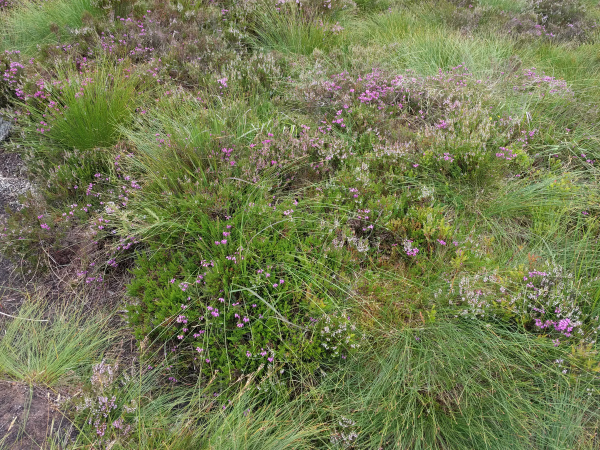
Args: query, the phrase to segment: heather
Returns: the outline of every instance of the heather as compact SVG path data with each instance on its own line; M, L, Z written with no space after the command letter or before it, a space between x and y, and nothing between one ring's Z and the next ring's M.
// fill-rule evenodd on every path
M0 316L0 378L36 389L44 387L61 393L54 406L68 422L35 444L55 448L283 448L414 449L597 448L600 298L597 95L600 91L597 22L600 10L594 2L579 0L432 0L182 1L118 0L62 0L1 2L0 113L13 126L3 152L17 155L33 188L10 204L0 218L0 251L13 268L14 291L23 301Z

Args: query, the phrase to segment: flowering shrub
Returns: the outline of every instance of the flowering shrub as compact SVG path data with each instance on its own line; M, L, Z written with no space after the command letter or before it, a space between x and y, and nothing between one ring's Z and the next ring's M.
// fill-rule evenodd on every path
M171 352L177 355L177 367L184 374L194 373L211 378L217 369L221 380L231 380L243 373L248 373L277 364L313 372L319 364L345 357L356 343L356 333L346 317L332 317L334 301L320 293L328 286L334 288L335 284L326 281L314 294L305 293L312 283L304 278L309 262L297 256L310 252L315 245L321 245L319 236L303 231L302 206L275 199L242 203L241 193L231 192L221 211L207 209L215 203L198 195L179 200L171 207L190 218L186 225L186 245L173 247L180 238L166 234L158 236L146 254L140 254L129 293L141 300L129 306L129 318L139 338L148 337L167 344ZM332 255L322 263L323 280L327 280L329 271L338 271L342 260ZM314 268L310 271L313 277L318 277Z
M138 407L134 400L123 399L123 392L128 384L130 378L123 372L119 372L118 364L110 365L103 361L93 367L93 374L90 380L90 390L83 398L80 404L75 407L84 421L84 426L93 429L97 444L106 444L116 439L123 439L130 435L135 425L134 414Z
M468 317L497 318L519 323L531 332L551 338L558 345L563 341L578 343L596 342L600 325L597 317L591 317L586 311L591 302L588 286L579 286L574 276L559 265L547 263L540 269L527 270L520 268L505 275L495 272L461 276L456 286L450 288L450 305L460 308L460 314Z
M358 434L356 428L356 423L351 419L344 416L341 416L334 429L333 433L330 438L330 442L333 444L334 448L341 448L343 449L352 448L354 441L358 438Z
M355 138L352 153L373 157L373 167L380 167L376 172L414 173L433 172L448 178L470 178L485 182L493 181L492 173L501 177L509 170L526 170L533 162L527 151L537 131L517 117L494 114L493 108L481 102L475 103L469 95L483 83L459 65L448 72L440 71L437 76L417 77L409 73L392 77L375 68L372 72L355 78L344 72L322 81L309 84L298 82L291 98L302 97L323 119L319 131L323 133L344 133ZM511 96L556 96L572 102L572 92L565 82L544 74L534 68L516 73L509 80L512 89Z
M220 85L219 94L225 96L229 95L234 96L247 96L251 98L265 93L271 95L279 86L282 74L282 63L271 53L260 53L254 54L248 58L244 58L238 52L228 62L224 61L220 67L215 67L213 70L222 74L221 79L226 78L233 88L224 90ZM193 61L191 61L195 68L194 74L206 70Z
M587 14L585 4L579 0L530 0L526 2L509 2L494 6L470 0L450 0L450 3L442 3L440 7L448 24L469 33L492 26L502 33L507 33L512 36L519 39L533 38L551 41L575 41L584 42L590 40L597 25Z
M499 170L499 160L511 161L523 170L532 163L525 149L529 139L535 135L535 129L526 134L521 128L521 124L519 119L508 117L493 121L489 114L481 105L473 106L456 102L449 107L446 117L433 125L425 125L421 142L427 146L423 154L422 163L426 166L456 178L462 176L477 178ZM513 145L518 141L522 142L520 146ZM490 150L495 148L499 149L495 153Z
M246 179L256 182L263 176L271 176L275 174L280 180L280 185L293 183L297 186L306 180L316 181L323 178L332 173L340 164L352 154L347 142L337 137L328 131L325 126L320 126L315 129L305 125L301 125L299 133L295 128L285 129L281 132L269 133L265 136L261 134L257 135L253 143L249 145L249 153L248 162L244 164L243 173ZM298 167L295 171L290 169Z
M551 24L559 26L563 25L572 24L585 18L585 9L583 3L579 0L531 0L531 4L535 13L538 14L540 22L543 24Z
M30 66L31 60L28 65L18 50L12 51L6 50L0 56L0 71L2 71L2 78L0 81L0 107L5 107L9 103L23 96L22 90L26 74L26 66Z

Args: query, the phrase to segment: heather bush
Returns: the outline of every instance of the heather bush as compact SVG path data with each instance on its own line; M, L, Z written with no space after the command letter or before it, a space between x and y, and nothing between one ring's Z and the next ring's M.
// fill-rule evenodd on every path
M394 160L401 164L408 162L404 167L418 173L425 170L451 178L471 178L483 181L491 172L501 176L505 170L526 170L532 163L526 149L538 131L524 125L520 118L507 115L493 117L493 106L486 107L483 103L475 103L469 97L474 87L482 82L460 66L451 71L430 77L414 77L411 73L391 77L378 70L354 78L345 73L334 75L329 79L307 85L300 82L294 97L320 105L314 108L314 114L325 113L320 132L343 132L355 137L363 136L369 144L352 149L374 159ZM555 95L568 98L572 94L564 81L540 74L532 70L511 77L512 89L510 95L531 97L537 95L542 97ZM369 137L375 128L379 131L375 140ZM484 97L480 100L489 104L489 98ZM389 170L398 170L393 165Z
M108 364L103 361L93 366L93 371L90 381L90 389L82 399L81 404L77 405L76 409L78 413L85 417L83 421L84 426L94 430L96 437L95 444L107 444L115 439L124 439L133 432L132 427L136 427L134 414L137 408L135 399L124 399L123 397L131 393L127 385L131 383L131 376L119 370L118 364Z
M3 76L0 82L0 107L5 107L11 102L15 101L21 93L23 81L26 73L26 67L23 58L20 54L20 51L10 51L6 50L0 57L0 66Z
M589 315L591 303L590 291L593 285L579 286L580 280L560 266L547 262L539 265L539 270L521 267L503 274L495 273L480 273L462 276L451 290L450 304L462 308L459 314L473 317L480 316L491 319L498 318L508 321L513 321L535 333L546 336L558 346L562 341L573 342L577 344L595 342L598 329L597 318Z
M129 319L140 339L146 336L166 345L177 358L175 366L183 378L192 374L210 379L218 369L219 380L234 380L242 373L251 373L264 366L267 373L279 364L286 368L314 373L319 364L344 356L356 345L345 316L338 316L337 311L344 303L344 286L328 279L327 272L341 269L344 259L341 254L331 253L326 260L320 260L316 249L326 245L317 234L309 233L319 206L303 196L283 193L300 182L293 170L306 164L306 173L317 177L323 168L308 164L306 157L328 147L320 140L294 136L295 132L274 122L268 133L258 128L252 123L269 110L239 111L238 100L229 99L220 109L204 105L202 101L177 94L164 102L164 110L182 117L175 122L169 114L144 114L137 124L138 129L127 134L136 149L136 155L124 161L126 173L137 174L146 180L124 209L114 211L108 216L119 232L126 229L148 246L138 254L129 293L140 301L129 306ZM236 87L222 82L223 96ZM332 337L334 326L345 328ZM314 295L300 294L304 289L314 290ZM238 129L230 128L233 120Z
M202 63L209 71L217 68L205 64L217 63L221 60L226 61L229 49L226 37L210 32L220 25L221 15L218 11L212 10L205 11L201 14L183 14L168 2L153 5L151 9L138 10L122 15L112 23L103 24L97 40L90 43L95 53L102 55L109 55L116 59L126 58L136 63L151 62L153 68L158 67L176 74L174 70L188 62Z
M520 121L507 116L494 121L489 115L490 111L478 106L465 108L457 102L450 109L449 114L435 125L426 127L423 133L423 142L430 146L424 152L422 161L424 166L456 178L465 176L481 180L491 172L497 174L503 170L498 162L514 164L518 170L527 169L531 164L531 159L527 152L528 140L535 136L536 130L522 130Z
M587 14L584 3L577 1L553 1L539 0L507 2L503 0L493 0L480 2L462 1L453 1L451 7L447 2L442 2L436 15L445 23L466 33L473 33L478 34L486 30L493 29L502 34L506 34L518 40L529 41L535 39L558 42L584 42L594 39L594 30L596 26L593 16Z
M314 234L306 234L307 220L304 216L302 203L261 198L248 197L239 186L232 185L227 191L221 190L212 201L200 193L172 202L174 208L153 212L167 218L176 212L187 218L181 224L187 237L183 243L173 224L148 222L149 232L158 234L146 255L140 255L129 292L140 300L140 304L129 306L130 321L136 328L139 336L160 336L177 355L179 368L202 374L209 379L217 369L220 377L234 379L240 374L279 364L289 365L294 368L305 365L310 374L316 370L315 363L324 362L331 357L345 357L356 344L357 334L348 319L330 315L343 303L342 298L330 292L340 288L337 281L328 281L327 272L341 269L342 260L333 253L315 265L313 253L316 245L323 245ZM303 289L314 290L314 295L301 294ZM281 210L277 219L268 211ZM282 240L276 236L289 236Z
M556 0L533 0L531 3L534 11L540 18L541 22L559 26L568 24L572 25L584 18L585 10L584 5L578 0L554 1Z

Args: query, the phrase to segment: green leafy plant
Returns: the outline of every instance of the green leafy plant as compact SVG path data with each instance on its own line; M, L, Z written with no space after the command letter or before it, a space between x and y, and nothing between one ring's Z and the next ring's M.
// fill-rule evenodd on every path
M243 204L238 196L243 192L221 191L219 196L228 207L218 212L207 210L215 201L204 202L201 195L179 200L171 206L186 217L185 223L163 222L163 218L171 217L175 210L148 211L156 221L150 228L153 238L148 253L140 255L129 292L142 301L129 307L130 321L136 328L139 337L158 337L178 352L178 362L209 377L217 370L225 377L234 378L236 374L253 372L263 366L282 363L314 372L319 363L331 357L345 357L358 342L358 335L349 319L335 316L336 296L318 294L338 287L327 279L326 272L340 269L341 261L332 254L324 262L307 254L318 242L315 236L306 233L306 221L300 206L279 204L281 218L276 219L266 212L272 209L263 198L249 197L256 201ZM300 293L312 285L314 292L311 296ZM308 266L317 263L322 276Z

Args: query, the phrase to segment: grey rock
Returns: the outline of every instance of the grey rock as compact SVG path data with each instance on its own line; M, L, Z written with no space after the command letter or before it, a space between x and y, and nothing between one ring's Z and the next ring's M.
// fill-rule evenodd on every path
M13 210L18 210L23 207L18 200L19 196L33 190L33 186L27 179L25 175L25 166L22 161L19 154L7 152L0 147L0 218L4 214L6 206Z
M4 120L0 117L0 142L1 142L7 139L12 129L12 125L11 123Z
M7 206L14 210L20 210L23 205L18 200L19 197L27 192L32 190L32 185L28 180L21 178L5 178L0 176L0 215L2 215Z

